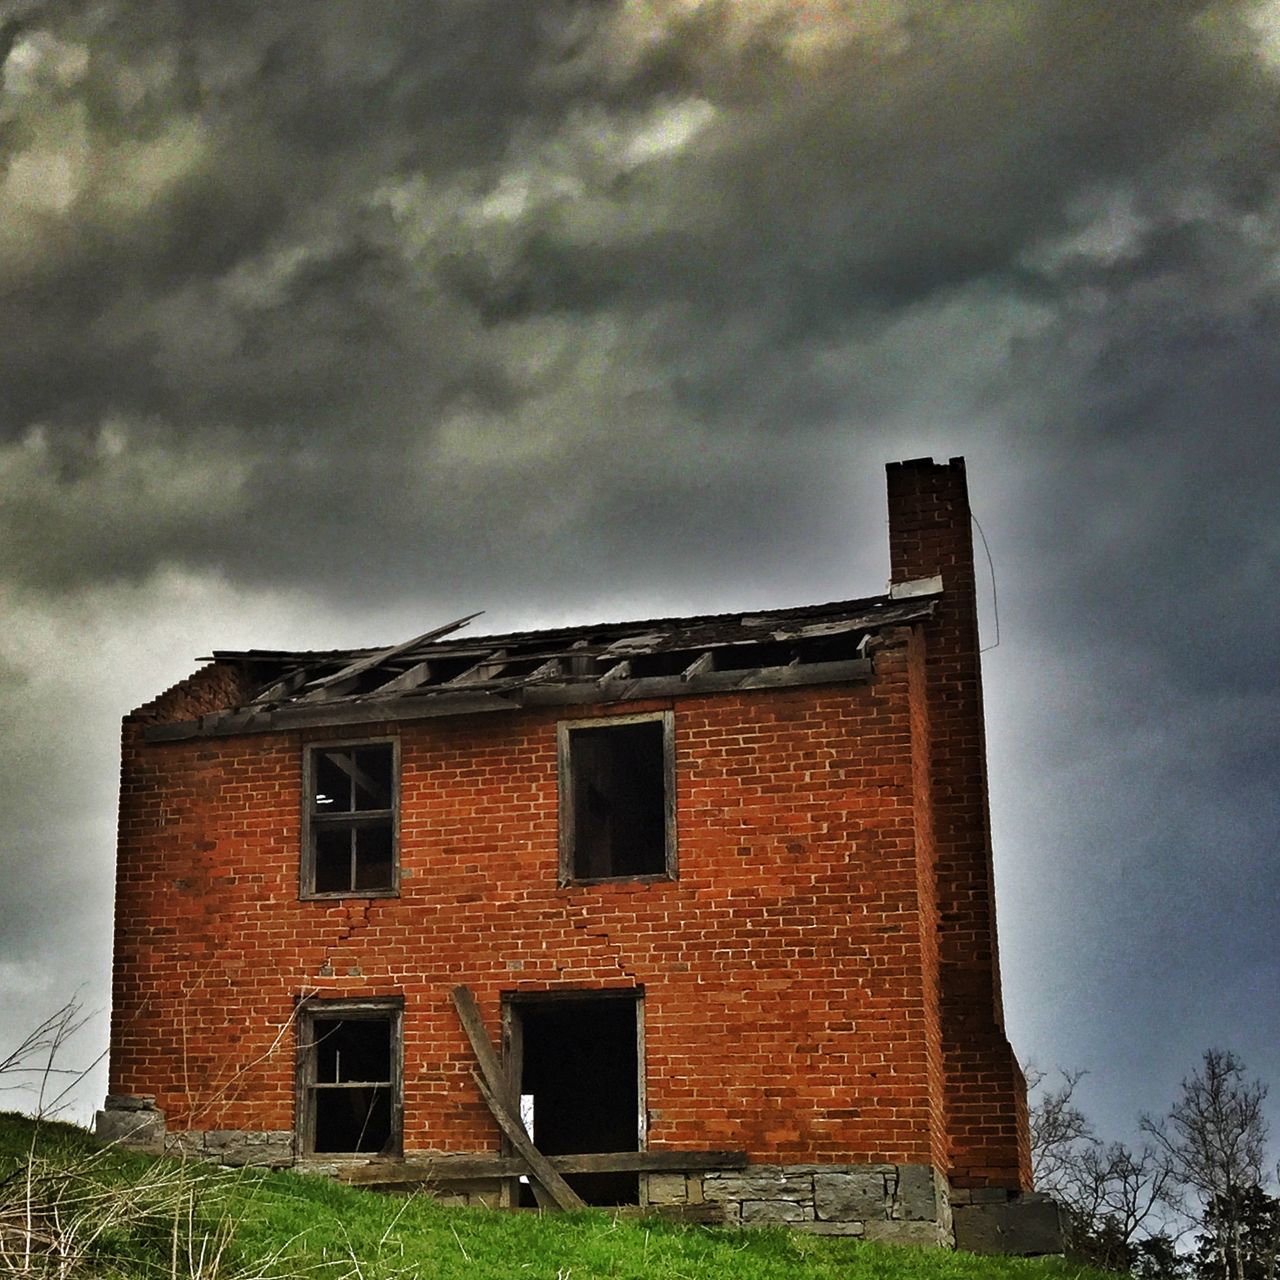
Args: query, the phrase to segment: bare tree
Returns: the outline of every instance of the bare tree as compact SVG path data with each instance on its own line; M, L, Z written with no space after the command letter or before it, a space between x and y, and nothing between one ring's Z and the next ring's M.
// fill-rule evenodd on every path
M73 998L39 1023L11 1050L0 1055L0 1090L17 1091L35 1095L35 1111L38 1116L54 1115L65 1102L68 1094L101 1059L101 1054L87 1067L66 1067L61 1060L69 1043L94 1015L84 1013L80 1000Z
M1046 1073L1030 1066L1026 1071L1031 1094L1040 1091L1031 1108L1030 1122L1033 1174L1037 1188L1054 1196L1063 1210L1065 1244L1069 1255L1111 1269L1128 1270L1138 1260L1139 1244L1161 1236L1161 1210L1167 1198L1169 1183L1168 1163L1153 1145L1133 1149L1123 1143L1102 1144L1074 1099L1075 1089L1086 1072L1059 1070L1060 1083L1054 1088L1045 1088Z
M1198 1225L1205 1226L1211 1216L1222 1215L1216 1233L1223 1280L1245 1280L1244 1225L1240 1210L1246 1192L1261 1186L1268 1128L1262 1109L1268 1087L1261 1081L1247 1079L1244 1063L1229 1051L1211 1049L1205 1052L1201 1069L1182 1082L1181 1095L1164 1118L1142 1117L1141 1128L1167 1162L1170 1173L1167 1200Z
M1099 1143L1090 1122L1074 1102L1073 1097L1077 1084L1087 1073L1082 1070L1058 1069L1061 1082L1056 1088L1045 1088L1047 1073L1029 1063L1024 1069L1029 1095L1039 1094L1030 1110L1030 1132L1033 1179L1036 1187L1060 1199L1064 1188L1072 1179L1072 1171L1081 1149Z

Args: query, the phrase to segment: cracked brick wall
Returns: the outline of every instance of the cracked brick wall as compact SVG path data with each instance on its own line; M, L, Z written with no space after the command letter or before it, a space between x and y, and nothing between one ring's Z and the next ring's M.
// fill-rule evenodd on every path
M620 709L675 711L679 879L558 888L556 715L552 710L361 728L358 738L394 734L401 740L401 889L399 898L299 901L302 748L336 734L275 734L143 745L138 723L126 724L121 816L111 1092L155 1094L171 1128L278 1131L293 1126L293 1034L287 1023L297 995L404 996L405 1150L493 1150L498 1134L470 1076L473 1064L447 995L458 981L472 986L496 1039L502 991L644 985L650 1146L657 1148L743 1147L757 1159L929 1163L938 1144L928 1062L920 884L914 842L907 633L878 650L873 684L696 697Z
M673 711L679 875L676 880L558 887L556 711L548 709L333 730L144 744L143 724L182 719L240 701L244 675L230 664L207 667L124 722L110 1090L155 1096L171 1131L281 1133L294 1127L294 1008L298 997L403 997L405 1152L496 1151L499 1133L472 1080L473 1060L448 998L455 983L470 985L496 1041L502 992L643 986L650 1148L743 1148L755 1164L933 1165L960 1187L1027 1186L1025 1092L1000 1020L967 499L962 465L923 463L890 468L893 580L943 575L946 595L937 620L877 638L870 684L768 690L599 707L585 714ZM400 894L393 899L299 900L303 754L307 743L396 736L401 753Z

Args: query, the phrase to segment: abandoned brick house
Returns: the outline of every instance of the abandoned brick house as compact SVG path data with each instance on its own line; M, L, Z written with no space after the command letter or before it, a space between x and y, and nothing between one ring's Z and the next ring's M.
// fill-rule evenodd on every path
M888 469L891 583L885 595L801 608L462 638L458 623L383 651L227 652L124 719L110 1088L100 1132L234 1162L330 1167L351 1180L388 1184L426 1177L437 1192L490 1203L637 1204L728 1222L786 1222L817 1232L1032 1252L1052 1249L1052 1206L1030 1191L1025 1085L1001 1024L970 520L963 461L893 463Z

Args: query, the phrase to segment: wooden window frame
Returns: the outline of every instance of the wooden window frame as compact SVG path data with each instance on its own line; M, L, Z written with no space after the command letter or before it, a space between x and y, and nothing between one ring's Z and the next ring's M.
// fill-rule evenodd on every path
M675 881L678 877L674 712L670 710L559 721L557 726L558 798L558 884L562 887L622 883ZM664 805L664 869L660 872L631 875L596 877L580 877L574 874L574 809L571 762L571 735L578 730L606 730L610 727L659 722L662 726Z
M400 820L401 756L399 738L384 737L345 739L304 744L302 766L302 840L299 896L301 900L329 900L355 898L394 898L400 895ZM343 815L354 820L386 817L391 826L391 885L374 889L315 890L316 864L315 838L317 827L313 811L313 798L316 786L316 758L320 752L372 746L390 746L392 752L391 775L391 809ZM348 825L332 820L321 819L323 825Z
M351 998L306 997L299 1003L296 1018L295 1129L296 1149L301 1159L319 1161L359 1160L363 1162L380 1158L399 1158L403 1152L403 996ZM315 1123L314 1092L326 1086L317 1084L313 1026L317 1018L356 1021L388 1020L390 1024L391 1054L390 1108L392 1149L386 1152L318 1152L314 1151Z

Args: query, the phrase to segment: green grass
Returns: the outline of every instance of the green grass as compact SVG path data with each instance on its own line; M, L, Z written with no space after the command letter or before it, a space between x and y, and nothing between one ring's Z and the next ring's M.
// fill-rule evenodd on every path
M153 1203L143 1194L137 1222L124 1222L90 1250L75 1276L111 1277L194 1276L204 1280L239 1280L254 1276L319 1276L363 1280L420 1277L424 1280L485 1280L490 1277L536 1280L593 1280L599 1276L645 1280L966 1280L1108 1280L1106 1274L1056 1260L995 1259L948 1252L881 1247L854 1241L810 1237L778 1229L741 1231L671 1224L655 1220L616 1219L606 1211L551 1215L445 1208L425 1196L390 1196L289 1173L228 1172L116 1152L97 1153L87 1134L71 1126L45 1123L34 1138L36 1156L54 1168L70 1170L108 1195L151 1183L167 1189ZM33 1148L34 1123L23 1117L0 1114L0 1239L21 1178L3 1180L24 1167Z

